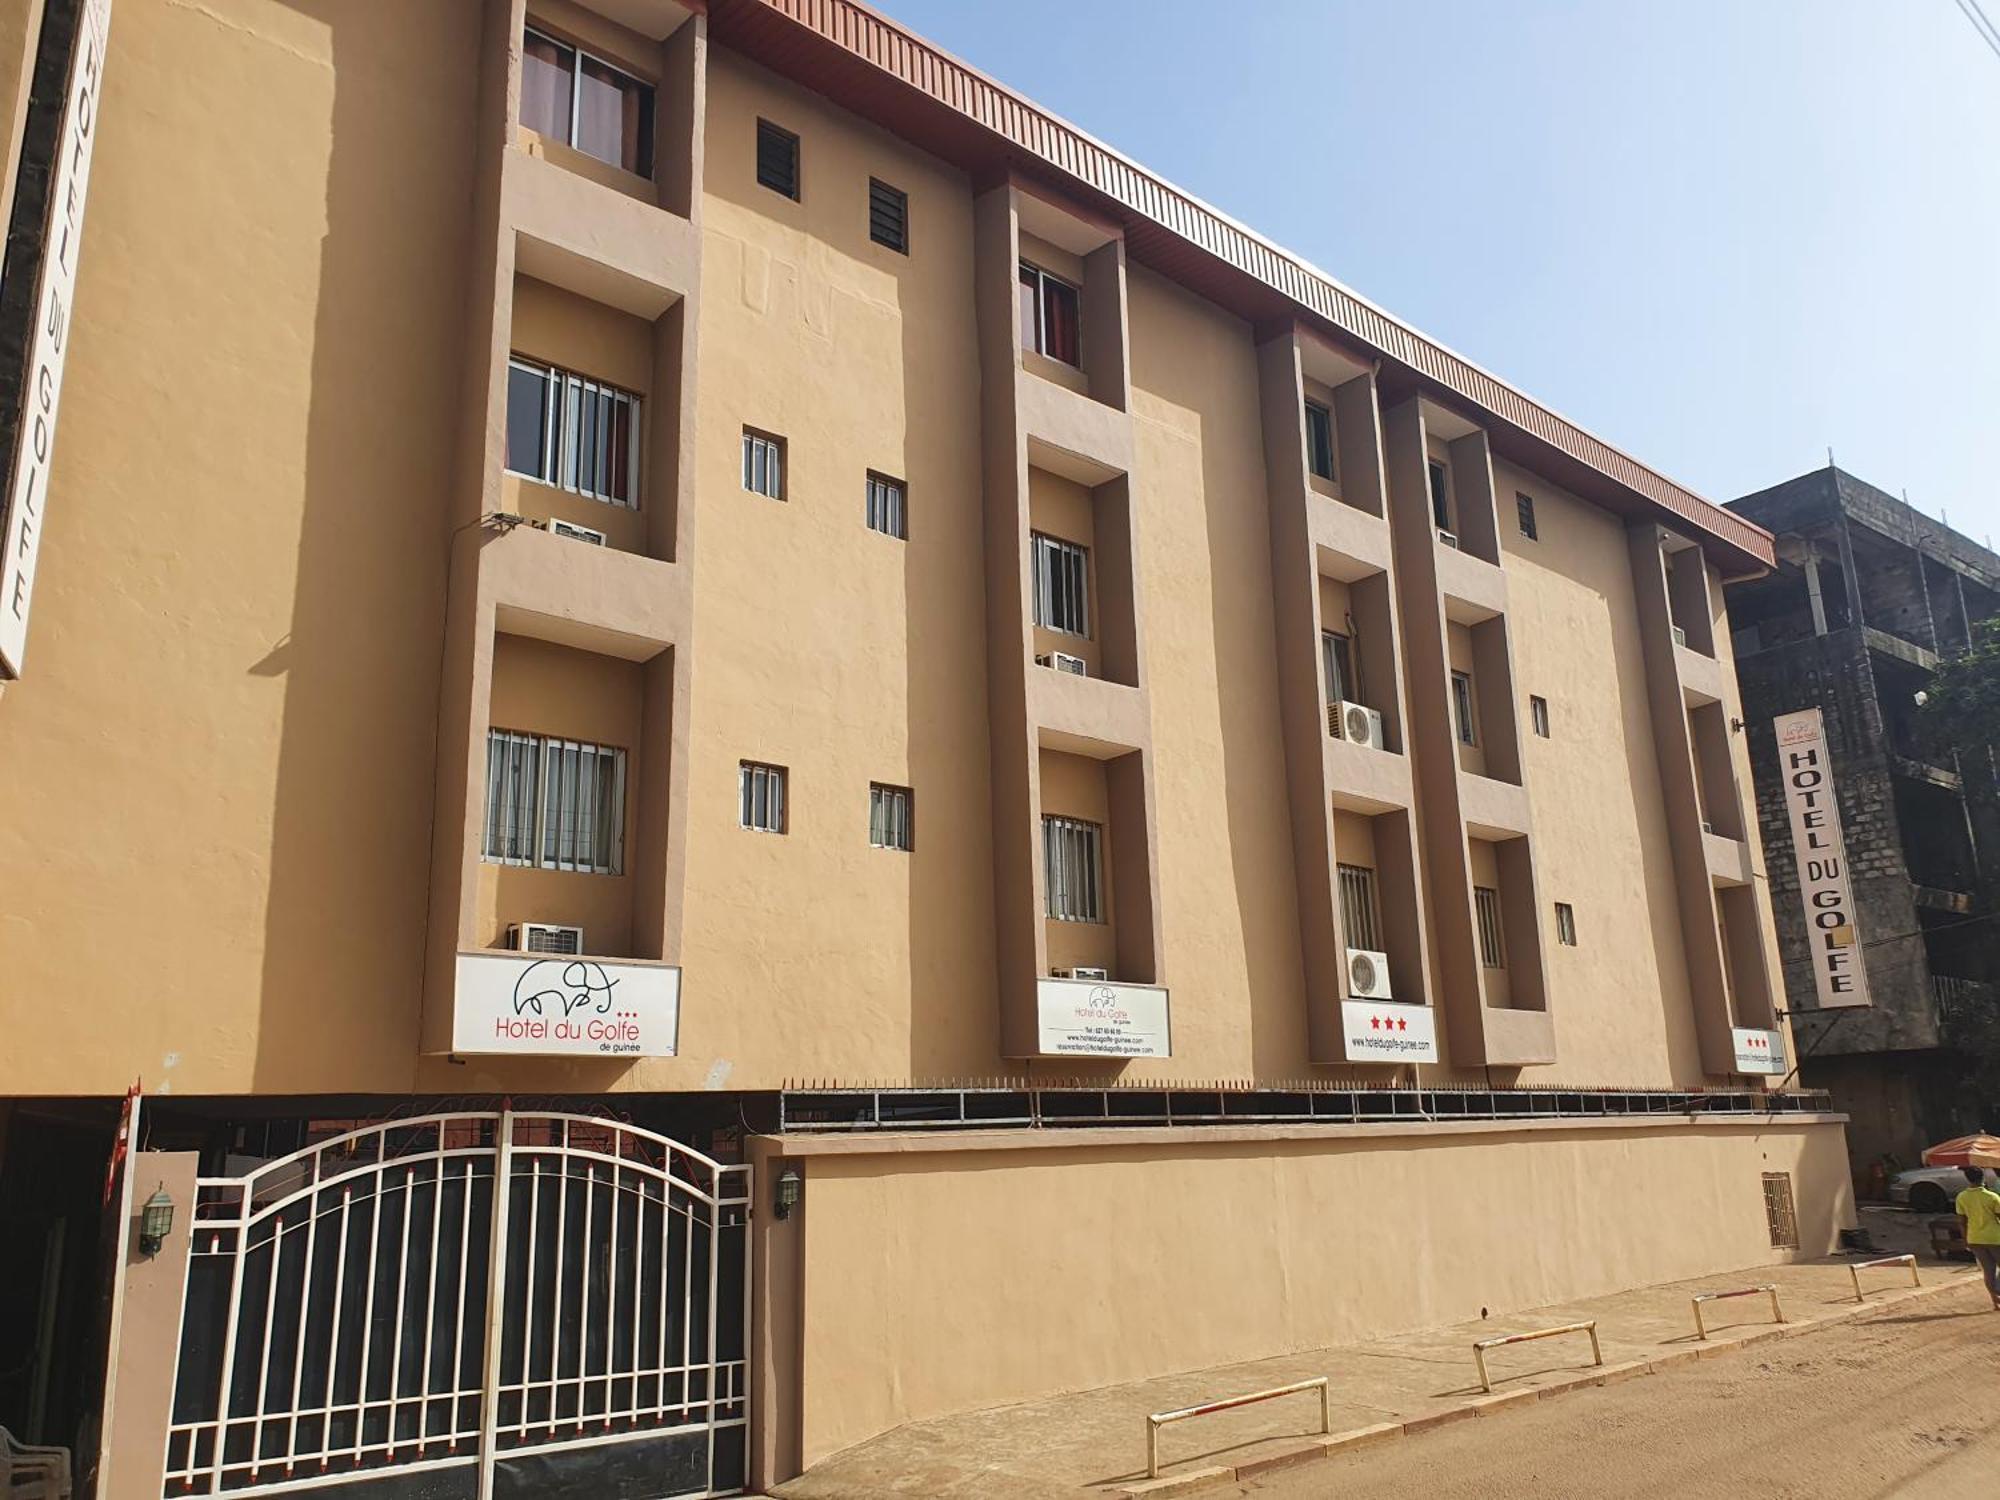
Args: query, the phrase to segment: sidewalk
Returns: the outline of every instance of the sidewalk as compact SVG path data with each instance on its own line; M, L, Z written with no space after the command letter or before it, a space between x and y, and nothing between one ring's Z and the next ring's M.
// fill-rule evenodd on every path
M1319 1460L1362 1443L1392 1439L1583 1386L1642 1376L1675 1363L1810 1329L1978 1282L1972 1266L1930 1260L1920 1244L1922 1221L1910 1215L1864 1212L1862 1222L1885 1253L1918 1252L1923 1289L1912 1290L1904 1266L1862 1273L1866 1304L1855 1304L1848 1257L1722 1274L1345 1346L1166 1377L907 1425L836 1455L772 1492L786 1500L1026 1500L1050 1497L1167 1496L1227 1485L1260 1470ZM1146 1415L1321 1376L1331 1378L1333 1438L1320 1437L1317 1394L1305 1393L1168 1426L1161 1431L1161 1480L1146 1481ZM1471 1351L1472 1340L1596 1318L1605 1368L1591 1367L1589 1339L1580 1334L1488 1352L1494 1394L1481 1393ZM1709 1339L1697 1343L1689 1300L1696 1291L1733 1289L1766 1282L1779 1286L1786 1325L1771 1325L1767 1298L1707 1304Z

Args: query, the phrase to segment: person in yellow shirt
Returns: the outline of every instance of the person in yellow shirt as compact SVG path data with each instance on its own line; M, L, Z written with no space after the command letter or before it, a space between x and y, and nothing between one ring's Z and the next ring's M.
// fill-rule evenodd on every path
M1995 1310L2000 1312L2000 1194L1984 1185L1984 1174L1980 1168L1968 1165L1963 1169L1969 1185L1956 1196L1955 1207L1965 1241L1981 1271Z

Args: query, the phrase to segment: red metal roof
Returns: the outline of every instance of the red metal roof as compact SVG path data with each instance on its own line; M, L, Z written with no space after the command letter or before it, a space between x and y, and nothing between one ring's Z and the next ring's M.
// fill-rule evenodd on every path
M1046 183L1121 223L1129 257L1256 323L1297 317L1382 360L1380 382L1387 395L1419 392L1472 416L1489 430L1495 451L1622 515L1651 515L1695 536L1727 576L1763 571L1774 564L1773 540L1767 531L1684 488L1409 327L1289 253L855 0L710 0L710 36L964 169L983 185L1013 171Z

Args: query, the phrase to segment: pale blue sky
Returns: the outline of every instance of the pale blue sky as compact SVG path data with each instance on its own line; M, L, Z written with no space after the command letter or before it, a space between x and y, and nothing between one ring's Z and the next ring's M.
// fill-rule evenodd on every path
M2000 525L2000 63L1951 0L1311 0L880 0L897 19L1311 261L1343 283L1633 454L1718 502L1823 464L1830 443L1841 466L1982 538Z

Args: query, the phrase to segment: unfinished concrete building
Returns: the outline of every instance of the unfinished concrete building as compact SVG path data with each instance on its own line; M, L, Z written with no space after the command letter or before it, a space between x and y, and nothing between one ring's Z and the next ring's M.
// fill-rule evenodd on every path
M1967 1052L1994 1007L1994 929L1980 917L1979 892L2000 857L2000 830L1991 826L1991 799L1976 795L1995 777L1992 746L1927 747L1917 729L1918 700L1941 659L1965 648L1980 621L2000 612L2000 555L1868 483L1830 466L1733 501L1729 508L1776 533L1779 565L1772 574L1732 585L1727 599L1784 973L1786 1007L1795 1013L1803 1082L1828 1089L1852 1118L1848 1142L1857 1173L1865 1179L1877 1164L1911 1166L1924 1143L1980 1126L1983 1101L1969 1079ZM1774 715L1820 707L1827 726L1872 1006L1818 1014L1806 957L1807 931L1772 728Z

